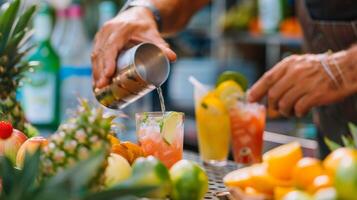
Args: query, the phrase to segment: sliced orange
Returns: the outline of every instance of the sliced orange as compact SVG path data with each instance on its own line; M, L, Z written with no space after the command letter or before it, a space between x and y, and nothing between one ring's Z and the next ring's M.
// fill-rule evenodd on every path
M356 155L356 150L349 148L339 148L331 153L324 159L323 164L322 162L324 168L330 176L334 177L336 170L340 163L343 158L348 157L354 157L355 153Z
M112 145L112 147L111 152L122 156L123 157L130 163L131 163L134 158L134 154L130 151L129 152L128 148L121 144L116 144Z
M308 192L312 194L313 194L319 190L324 188L328 188L333 186L333 182L332 178L328 175L324 174L325 175L322 175L315 177L312 183L308 188Z
M252 179L250 171L251 171L251 167L246 167L244 168L238 169L229 173L223 178L224 184L228 187L238 187L242 188L242 189L251 185L252 185Z
M275 187L280 186L286 187L290 187L292 186L292 182L287 180L276 179L276 178L269 174L267 169L268 169L266 164L262 163L261 164L257 164L252 166L251 172L252 180L253 185L250 186L254 188L258 191L267 194L272 195Z
M293 181L296 187L303 189L307 189L307 187L311 185L316 177L323 174L323 169L320 160L319 160L315 158L307 157L306 157L299 160L294 168L293 173Z
M278 179L282 179L287 180L291 179L292 175L293 169L298 161L302 158L303 154L302 151L301 146L298 142L293 142L278 147L271 150L267 152L263 155L263 160L267 165L268 172L274 177Z
M112 135L109 134L108 136L109 142L110 140L111 145L118 144L120 143L120 140L116 137Z
M274 190L274 199L277 200L283 200L284 196L295 189L294 187L285 187L277 186L279 187L275 187Z
M138 145L131 142L129 142L125 141L127 142L123 142L120 144L127 148L128 152L129 150L133 155L132 160L131 160L128 162L132 164L136 159L140 157L144 157L144 153L141 147Z

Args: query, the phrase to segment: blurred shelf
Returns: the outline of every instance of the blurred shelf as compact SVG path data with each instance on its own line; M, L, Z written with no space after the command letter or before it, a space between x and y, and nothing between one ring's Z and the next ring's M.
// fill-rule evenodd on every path
M235 31L233 32L228 32L223 34L223 36L226 41L230 41L236 43L242 43L258 45L267 45L265 44L277 45L294 46L298 47L302 46L302 38L288 37L284 36L279 33L269 34L256 35L248 32L246 31Z

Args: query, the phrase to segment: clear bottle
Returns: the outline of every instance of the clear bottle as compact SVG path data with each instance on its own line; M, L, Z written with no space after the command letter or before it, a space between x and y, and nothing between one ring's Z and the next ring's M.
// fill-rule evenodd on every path
M78 104L78 98L86 98L93 102L94 98L92 91L91 66L90 58L91 46L86 32L82 22L82 18L83 14L80 5L75 4L68 7L68 19L66 31L63 41L63 54L61 55L63 63L61 67L61 79L62 83L61 88L61 120L66 119L71 110L74 110Z
M63 42L66 31L67 26L67 20L68 18L66 9L59 9L61 10L56 10L56 23L54 27L53 33L51 39L53 46L61 56L62 52L63 54L63 48L62 48L64 43Z
M25 82L22 91L22 100L27 120L28 120L33 124L40 128L55 130L59 122L59 101L60 81L59 77L60 63L60 59L53 47L50 40L52 26L50 13L48 7L42 6L34 20L35 36L35 40L37 44L37 47L28 59L32 61L39 61L40 66L36 68L34 72L27 75L29 82Z

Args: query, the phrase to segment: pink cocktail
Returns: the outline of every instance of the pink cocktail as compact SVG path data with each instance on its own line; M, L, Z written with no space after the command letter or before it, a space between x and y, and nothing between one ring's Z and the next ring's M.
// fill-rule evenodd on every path
M182 159L183 155L184 120L184 114L176 112L166 112L163 116L163 112L153 112L149 113L141 113L136 115L136 125L137 131L138 141L143 150L146 155L152 155L160 160L169 168L177 162Z
M235 162L242 164L248 164L257 163L261 162L263 146L263 136L265 125L266 111L264 106L254 103L237 102L236 106L231 108L229 113L230 115L232 140L233 154Z

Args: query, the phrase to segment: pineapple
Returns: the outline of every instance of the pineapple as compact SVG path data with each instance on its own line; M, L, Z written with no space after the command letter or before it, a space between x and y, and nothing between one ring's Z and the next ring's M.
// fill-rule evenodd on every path
M15 0L5 4L1 7L0 14L0 119L11 121L15 128L23 131L28 135L28 131L25 128L25 116L20 104L16 99L16 91L25 73L27 72L36 65L36 63L23 61L22 59L32 47L24 48L24 46L32 33L28 27L29 22L35 11L35 6L30 7L24 12L20 14L19 11L21 0Z
M68 119L68 121L60 126L57 132L49 138L49 144L43 149L43 153L41 157L42 169L42 175L44 178L53 176L57 173L60 172L82 160L88 159L92 152L104 150L107 156L109 155L111 147L109 134L112 134L111 129L113 117L103 117L103 108L91 108L89 104L86 100L80 100L80 105L75 115L75 117ZM102 167L93 177L90 187L95 191L101 189L104 183L104 170L106 166L106 162Z

